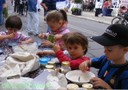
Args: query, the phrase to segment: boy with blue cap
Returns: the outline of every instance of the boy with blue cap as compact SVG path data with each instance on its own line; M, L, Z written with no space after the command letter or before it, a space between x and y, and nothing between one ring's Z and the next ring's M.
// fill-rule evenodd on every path
M95 59L97 58L92 59L90 62L88 61L83 62L79 67L82 71L88 70L86 69L89 67L94 67L99 69L98 76L91 79L92 85L93 83L94 88L112 89L128 89L128 84L127 86L128 80L128 63L125 57L126 52L127 54L128 48L128 27L120 24L113 24L112 26L111 24L101 36L98 36L92 37L93 40L100 44L104 46L104 51L105 55L101 56L102 57Z

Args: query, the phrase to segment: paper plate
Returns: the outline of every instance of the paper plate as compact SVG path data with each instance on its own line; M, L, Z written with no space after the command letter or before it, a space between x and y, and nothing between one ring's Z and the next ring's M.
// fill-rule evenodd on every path
M81 84L86 83L91 81L89 80L93 77L95 77L95 74L91 72L88 71L84 72L80 71L82 70L74 70L72 71L68 71L70 72L66 73L66 77L69 81L79 84Z

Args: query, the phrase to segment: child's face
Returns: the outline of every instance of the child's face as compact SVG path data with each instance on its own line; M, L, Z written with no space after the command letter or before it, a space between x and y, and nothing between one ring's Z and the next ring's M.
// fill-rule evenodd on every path
M112 60L113 62L122 61L120 60L124 59L124 55L126 54L127 50L127 48L122 46L116 45L114 46L104 46L105 51L104 49L104 51L106 55L107 59Z
M67 44L66 47L69 53L73 60L74 59L79 58L83 56L85 51L85 49L83 49L83 47L79 44L72 44L74 45L70 44Z
M17 29L13 28L7 28L9 34L13 33L17 33Z
M48 22L47 23L49 27L50 27L52 31L57 31L58 30L63 26L64 22L65 21L61 20L58 22L54 22L56 21L52 20Z

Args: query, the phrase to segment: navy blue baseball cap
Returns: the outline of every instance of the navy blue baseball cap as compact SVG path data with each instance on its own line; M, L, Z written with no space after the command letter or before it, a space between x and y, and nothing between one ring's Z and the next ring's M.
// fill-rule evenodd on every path
M100 36L95 36L90 39L92 39L98 43L104 46L108 46L119 45L128 46L128 26L125 26L121 24L113 24L109 26L108 26L104 33Z

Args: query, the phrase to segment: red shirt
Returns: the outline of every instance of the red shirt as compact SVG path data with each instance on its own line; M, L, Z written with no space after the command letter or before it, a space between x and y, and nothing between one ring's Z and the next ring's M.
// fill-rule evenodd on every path
M71 59L67 56L64 54L62 50L58 50L60 51L56 52L56 55L60 62L67 61L71 62L70 63L71 70L72 69L78 69L80 64L85 61L88 60L90 60L88 57L84 56L80 58L75 59Z
M108 8L109 4L108 0L107 2L106 0L103 5L104 8Z

